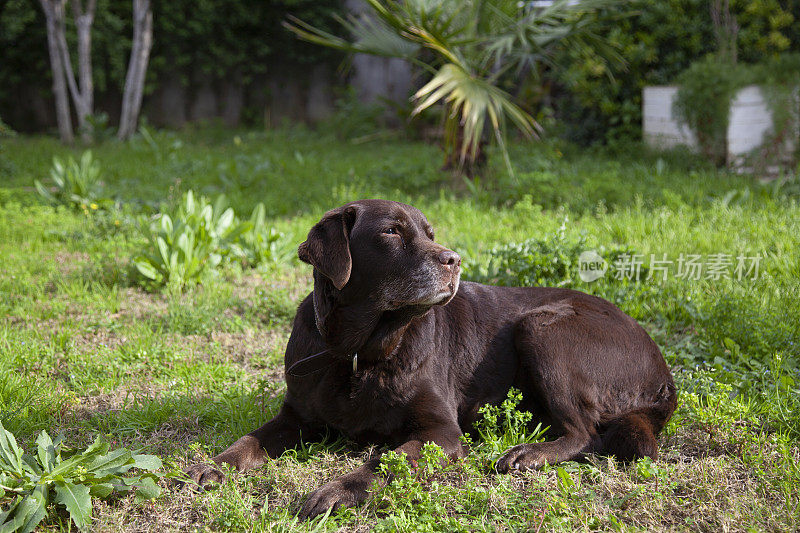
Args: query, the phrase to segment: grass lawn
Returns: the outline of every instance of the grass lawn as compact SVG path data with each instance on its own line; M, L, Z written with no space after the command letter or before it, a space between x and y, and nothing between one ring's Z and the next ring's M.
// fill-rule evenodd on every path
M129 497L94 502L94 529L98 531L249 530L616 530L795 531L800 529L800 208L797 183L780 187L721 172L684 153L653 154L635 145L620 154L552 143L511 146L516 176L507 176L498 153L486 174L468 186L437 170L442 157L431 144L403 140L354 144L300 128L265 132L192 131L94 147L107 192L126 207L85 213L47 206L33 188L33 179L46 179L53 155L78 154L45 137L0 139L0 420L27 448L42 429L63 434L70 447L84 447L102 433L114 444L162 456L167 471L178 471L219 451L275 414L284 392L283 353L297 304L311 289L311 269L294 258L294 250L324 211L362 197L380 197L412 203L426 213L440 241L463 254L466 278L506 283L537 283L569 286L606 297L642 323L662 348L679 387L679 408L660 438L661 458L624 466L604 457L505 477L491 472L497 446L521 437L513 424L493 429L467 461L440 467L431 449L429 467L412 474L400 463L385 462L397 481L379 488L366 505L303 523L294 517L306 494L382 450L358 448L335 435L291 452L246 475L232 474L219 488L198 494L164 481L160 498L138 505ZM130 259L147 247L135 218L176 202L187 189L211 197L224 193L243 219L263 201L271 224L284 235L279 244L289 258L248 270L232 263L181 293L146 290ZM641 255L641 279L614 279L612 271L591 284L577 278L577 254L586 248L619 260ZM704 269L697 278L677 272L680 256L699 255ZM64 513L50 516L41 527L50 531L70 528ZM713 275L708 264L728 258L726 275ZM652 259L671 261L665 278ZM746 269L736 271L739 256Z

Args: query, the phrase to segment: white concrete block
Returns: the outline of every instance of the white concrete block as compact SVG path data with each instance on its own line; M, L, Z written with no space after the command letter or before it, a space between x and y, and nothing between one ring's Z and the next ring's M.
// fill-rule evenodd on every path
M772 129L772 119L770 110L760 88L754 85L741 89L732 100L727 134L728 152L728 160L733 161L761 146ZM673 101L678 90L677 86L652 86L643 88L643 139L649 144L660 147L671 147L683 144L695 150L699 147L692 131L678 122L673 111Z

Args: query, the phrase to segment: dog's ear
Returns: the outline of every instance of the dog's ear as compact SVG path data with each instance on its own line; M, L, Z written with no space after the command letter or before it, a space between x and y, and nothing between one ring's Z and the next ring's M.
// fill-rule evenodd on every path
M327 212L323 217L310 231L306 241L301 244L298 249L298 256L300 260L310 264L332 281L335 287L340 290L346 285L350 277L352 268L352 260L349 243L349 237L357 215L357 207L351 205Z

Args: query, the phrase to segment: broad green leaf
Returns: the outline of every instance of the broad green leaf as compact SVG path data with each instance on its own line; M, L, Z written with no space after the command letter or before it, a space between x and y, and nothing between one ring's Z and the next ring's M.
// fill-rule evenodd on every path
M562 490L566 491L570 489L574 486L575 482L567 471L562 467L557 467L557 476L559 480Z
M90 488L90 495L98 498L103 499L109 496L112 492L114 487L113 484L106 482L93 484Z
M23 454L22 459L22 466L23 470L28 472L37 476L41 475L43 473L43 469L39 464L36 457L30 454Z
M156 240L159 251L162 259L165 264L170 264L169 258L170 256L169 252L169 248L163 237L158 236Z
M94 442L84 451L76 454L56 465L51 472L52 476L59 475L69 477L70 472L78 466L85 466L99 456L106 454L110 447L108 443L103 440L100 436L97 436Z
M149 279L153 280L157 280L158 276L158 272L156 268L151 264L149 258L140 256L134 259L134 263L138 271L143 275Z
M91 457L95 455L103 455L107 453L110 449L110 445L101 435L97 435L95 439L92 444L83 451L80 455L86 458Z
M0 421L0 465L17 473L22 473L22 459L23 451L19 447L13 434L5 429Z
M13 515L12 519L3 524L3 531L26 533L32 532L36 527L46 516L47 496L46 497L45 487L40 485L30 494L22 499L15 509Z
M170 256L168 263L170 272L173 273L177 273L179 269L178 268L178 253L177 251L173 251Z
M256 206L251 216L251 222L253 225L254 230L258 231L264 226L266 213L265 207L263 203L259 202Z
M186 259L190 261L192 254L192 244L189 237L191 235L184 231L178 238L176 242L177 247L182 250Z
M194 210L194 198L193 193L190 189L186 194L185 199L185 206L187 213L192 213Z
M217 231L220 235L225 233L231 225L234 219L234 212L232 208L227 208L224 212L220 217L217 223Z
M85 485L60 482L55 483L56 494L55 501L65 506L72 520L81 531L87 530L91 521L92 505L89 487Z
M40 195L50 202L54 202L55 198L42 184L39 180L34 180L35 187Z
M114 489L119 492L125 493L131 490L140 479L137 477L124 477L116 479L112 482Z
M114 490L114 484L103 482L105 483L96 483L89 488L89 492L94 498L98 498L103 499L108 498Z
M86 150L82 155L80 161L80 166L84 169L89 169L92 164L92 154L91 150Z
M57 186L58 188L63 189L65 185L64 174L65 176L65 169L62 162L58 159L54 157L52 167L50 173L51 178Z
M151 471L155 471L161 469L163 466L161 459L158 456L152 455L137 454L132 456L134 460L133 467Z
M213 210L211 205L206 205L201 209L199 217L205 222L207 226L211 226L212 220Z
M167 234L173 234L173 222L170 216L166 214L162 214L160 218L160 225L162 230Z
M236 239L240 236L250 231L252 231L253 227L250 221L240 223L229 231L225 236L228 241L232 241Z
M135 502L138 503L155 498L160 494L161 490L150 476L143 478L135 484L136 488Z
M213 207L213 211L218 214L224 210L227 205L227 199L224 194L220 194L215 201Z
M46 431L43 430L38 437L36 441L39 461L44 471L49 472L53 469L56 459L56 453L53 441Z
M99 477L103 476L110 473L122 473L126 472L133 466L133 462L130 451L126 449L120 449L109 452L108 454L96 458L90 463L86 465L87 470L94 473Z

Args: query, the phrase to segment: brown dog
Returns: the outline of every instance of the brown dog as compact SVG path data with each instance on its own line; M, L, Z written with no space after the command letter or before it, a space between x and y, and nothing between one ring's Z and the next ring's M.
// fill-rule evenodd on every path
M520 389L525 397L520 407L534 413L534 421L549 426L553 441L515 446L497 463L499 472L528 469L582 457L586 453L612 454L622 460L657 456L656 436L676 408L676 390L669 370L656 344L634 320L604 299L567 289L496 287L467 282L460 283L460 255L435 242L432 228L419 209L383 199L354 202L326 213L299 248L299 258L313 266L314 290L299 306L285 356L287 390L281 412L268 423L240 439L213 460L245 471L307 440L315 439L328 427L357 441L387 444L415 461L423 444L432 440L451 457L464 456L460 436L470 429L482 404L502 402L511 386ZM326 484L309 496L300 514L308 518L335 507L355 505L366 498L379 461L375 458L353 472ZM212 465L192 465L187 473L200 484L221 479L221 473Z

